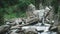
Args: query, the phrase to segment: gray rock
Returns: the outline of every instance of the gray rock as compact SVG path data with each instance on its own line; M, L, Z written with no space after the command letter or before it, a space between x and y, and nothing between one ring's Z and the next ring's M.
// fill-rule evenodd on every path
M28 34L37 34L37 32L35 28L29 28L25 30L25 33Z

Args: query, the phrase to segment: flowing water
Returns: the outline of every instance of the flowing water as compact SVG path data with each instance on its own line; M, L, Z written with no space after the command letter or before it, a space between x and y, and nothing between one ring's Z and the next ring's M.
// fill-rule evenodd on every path
M32 26L31 25L29 26L24 26L23 29L34 28L36 28L38 31L43 30L45 31L41 33L39 31L38 34L58 34L55 32L49 32L48 30L50 26L50 24L46 24L43 26L41 26L41 23L38 23Z
M38 34L58 34L56 32L52 32L48 31L48 30L50 26L50 24L44 24L44 26L41 26L41 23L37 23L37 24L25 26L22 27L22 29L26 29L27 31L28 28L34 28L38 30L36 31L44 30L44 31L40 33L39 31ZM18 30L16 29L11 30L14 31L11 33L18 34L14 32ZM8 34L7 32L6 34ZM33 30L34 29L32 29L32 30Z

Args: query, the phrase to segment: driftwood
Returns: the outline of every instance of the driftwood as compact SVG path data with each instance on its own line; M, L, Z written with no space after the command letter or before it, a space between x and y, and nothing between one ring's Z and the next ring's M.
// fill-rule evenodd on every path
M24 24L22 25L28 25L32 23L38 22L40 20L36 17L31 18L22 20L26 23Z
M24 24L22 24L11 27L12 28L19 28L19 26L25 26L36 22L37 23L38 22L38 18L36 17L28 19L26 19L22 20L26 23Z
M37 17L34 18L28 19L27 18L26 23L32 23L39 20L38 19Z

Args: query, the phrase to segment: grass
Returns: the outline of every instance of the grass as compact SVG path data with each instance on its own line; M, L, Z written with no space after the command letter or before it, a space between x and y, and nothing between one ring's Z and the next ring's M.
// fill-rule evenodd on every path
M21 18L26 17L26 13L22 11L18 13L12 13L8 15L9 14L5 14L4 17L6 19L18 18Z

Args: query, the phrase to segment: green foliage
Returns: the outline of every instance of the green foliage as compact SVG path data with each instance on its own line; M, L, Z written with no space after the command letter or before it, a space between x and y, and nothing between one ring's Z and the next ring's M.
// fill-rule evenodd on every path
M7 19L15 18L22 17L26 17L26 15L25 11L27 8L27 6L31 3L35 4L34 3L35 0L19 0L18 4L13 5L11 6L9 5L8 7L4 8L5 12L3 13L5 13L4 18ZM12 0L10 1L14 2ZM6 0L6 2L7 2L7 1ZM7 16L7 17L6 18L6 16Z
M57 13L59 12L57 11L60 11L59 6L58 2L59 4L58 0L0 0L0 23L4 23L4 19L8 19L21 17L26 17L26 13L25 12L27 8L28 5L32 3L33 4L35 5L38 10L39 8L39 4L41 3L45 6L49 6L50 5L54 7L54 12Z
M59 8L58 0L54 0L51 2L51 6L52 5L54 9L54 13L57 14L58 12L58 6Z
M26 10L28 5L32 3L34 4L34 1L32 0L33 1L29 0L20 0L18 6L21 10Z
M33 4L35 5L35 0L19 0L18 7L22 10L26 10L27 6L32 3Z
M0 0L0 7L5 8L9 6L15 5L19 3L19 0Z
M4 16L3 18L4 14L4 11L2 7L0 10L0 25L3 24L4 24ZM2 14L2 12L3 12L3 13Z

